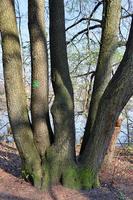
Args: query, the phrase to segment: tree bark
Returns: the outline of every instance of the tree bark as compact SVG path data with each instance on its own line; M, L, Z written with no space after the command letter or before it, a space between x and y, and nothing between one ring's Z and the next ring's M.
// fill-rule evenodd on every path
M41 157L43 157L47 148L51 145L49 144L54 141L53 140L52 130L50 126L49 116L48 101L48 66L47 47L45 34L44 19L44 0L29 0L28 3L28 22L30 37L31 53L32 79L31 83L32 87L31 96L31 109L32 125L34 137L35 142L38 150Z
M110 142L109 143L109 147L107 148L107 152L105 156L104 161L102 165L103 170L104 168L108 168L110 167L113 160L113 159L115 152L116 144L119 133L120 135L121 128L122 120L120 117L118 120L117 118L117 122L116 120L114 131Z
M39 155L36 148L34 144L32 132L28 116L28 113L26 101L26 96L24 88L23 80L22 75L22 65L20 45L16 21L14 5L14 0L0 0L0 28L2 44L3 64L4 76L5 84L5 88L7 104L9 119L11 126L13 134L20 156L22 160L22 169L23 175L29 179L33 180L35 185L40 187L41 176L40 159Z
M111 78L112 69L111 67L111 63L112 57L117 46L118 40L118 34L120 18L121 10L121 5L120 0L106 0L108 1L104 1L103 8L103 26L102 33L100 50L97 64L95 77L92 95L89 110L89 112L85 129L82 146L81 147L81 151L80 153L82 154L89 139L94 123L96 116L99 103L102 96Z
M72 84L70 78L67 58L66 43L65 32L64 9L64 1L62 0L57 1L49 0L50 18L50 45L51 65L52 83L54 91L55 97L51 110L53 118L54 129L55 139L54 145L47 151L46 160L48 164L50 171L50 175L51 179L50 182L55 183L60 181L63 174L64 169L75 160L75 136L74 113L74 101Z

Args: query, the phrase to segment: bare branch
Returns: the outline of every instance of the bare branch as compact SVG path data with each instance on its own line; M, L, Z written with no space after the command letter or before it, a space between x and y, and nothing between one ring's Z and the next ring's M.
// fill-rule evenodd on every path
M88 28L86 28L80 31L76 34L73 36L71 40L67 42L67 45L71 43L74 39L78 37L79 35L84 34L88 32ZM96 28L101 28L101 27L100 23L99 25L90 26L89 29L90 30L92 30Z
M89 17L86 18L84 17L79 20L67 28L66 27L66 31L67 31L77 25L83 21L87 21L86 20L90 21L93 15L98 8L102 3L103 2L99 2L94 8L91 13ZM101 20L95 19L97 20L93 19L92 20L92 21L96 21L100 23L101 23Z

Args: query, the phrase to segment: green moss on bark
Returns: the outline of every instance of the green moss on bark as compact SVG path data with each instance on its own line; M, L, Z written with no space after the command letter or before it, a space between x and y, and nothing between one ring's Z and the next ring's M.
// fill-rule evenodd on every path
M92 170L94 169L86 168L80 168L79 171L79 177L82 189L89 189L93 188L98 187L100 186L99 179L98 181L97 174Z
M99 181L96 174L92 169L88 168L82 168L72 167L70 166L64 171L62 181L64 186L76 189L90 189L95 187L99 187L100 185Z
M82 189L80 188L81 186L78 172L79 171L77 167L71 166L70 166L66 168L62 176L62 184L66 187L74 188L75 189Z
M22 176L26 181L30 182L36 187L40 189L42 185L42 172L40 166L39 166L34 163L27 163L25 162L22 166L22 170L21 172Z
M57 154L57 153L54 148L55 147L51 147L47 150L46 155L46 156L43 160L43 176L44 176L43 178L42 189L46 189L52 186L53 185L59 184L61 175L61 169L59 157Z

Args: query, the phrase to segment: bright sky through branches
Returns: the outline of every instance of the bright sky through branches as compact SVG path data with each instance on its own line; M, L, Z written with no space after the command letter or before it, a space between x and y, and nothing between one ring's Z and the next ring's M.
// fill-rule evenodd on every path
M133 14L133 0L129 0L129 13Z

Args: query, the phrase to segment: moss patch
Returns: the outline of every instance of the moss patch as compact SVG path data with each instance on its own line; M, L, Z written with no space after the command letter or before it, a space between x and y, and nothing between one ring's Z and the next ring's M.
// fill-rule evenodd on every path
M99 187L99 185L100 185L96 174L92 169L88 168L80 168L79 171L79 177L82 189L89 189L97 187Z
M43 179L42 188L45 189L49 188L52 185L54 185L60 182L61 172L61 167L60 162L58 158L58 156L56 156L56 153L54 149L52 148L54 147L50 147L47 151L46 156L43 161Z
M73 166L69 166L64 172L62 178L62 184L66 187L68 187L76 189L80 189L81 186L78 172L78 168Z
M21 174L24 179L29 182L33 184L31 185L33 185L38 188L42 188L41 187L42 182L41 184L41 178L42 178L40 173L40 169L36 170L38 169L34 170L33 167L29 164L30 165L26 164L22 167L22 169Z
M98 180L97 176L94 172L94 171L88 168L82 168L74 167L69 166L64 172L63 174L62 183L64 186L69 187L75 189L91 189L97 187L101 186L100 185L99 181Z

